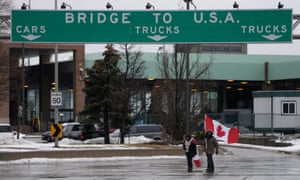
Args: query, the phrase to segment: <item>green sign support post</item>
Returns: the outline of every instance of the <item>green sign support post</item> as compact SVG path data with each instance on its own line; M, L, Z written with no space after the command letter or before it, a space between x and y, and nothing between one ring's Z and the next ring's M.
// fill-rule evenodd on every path
M18 42L45 43L206 43L212 42L217 43L229 42L236 43L269 43L292 42L292 10L285 9L275 10L214 10L210 11L206 10L184 11L95 11L63 10L59 11L43 10L26 10L28 11L16 10L12 10L11 42Z

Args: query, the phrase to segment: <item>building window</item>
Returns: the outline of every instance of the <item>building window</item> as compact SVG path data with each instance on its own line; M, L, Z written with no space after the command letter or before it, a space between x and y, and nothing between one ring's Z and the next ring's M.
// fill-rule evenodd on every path
M281 101L282 109L281 107L282 111L282 114L285 115L295 115L296 113L296 101L283 101L282 103Z

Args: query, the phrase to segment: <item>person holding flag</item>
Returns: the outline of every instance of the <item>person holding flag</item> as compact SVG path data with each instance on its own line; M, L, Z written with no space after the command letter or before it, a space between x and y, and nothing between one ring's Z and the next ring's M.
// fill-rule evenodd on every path
M207 161L207 167L206 172L209 173L213 173L214 171L214 166L213 155L214 153L218 154L219 149L218 148L218 143L216 139L213 135L213 132L211 130L207 130L205 135L204 144L204 152L206 153Z
M187 135L186 134L185 139L183 143L183 148L185 151L187 162L188 170L186 171L191 172L192 172L193 168L193 158L197 153L197 146L196 141L191 135Z
M205 128L206 135L205 133L204 148L205 153L206 151L207 159L207 172L212 173L214 172L214 164L213 157L212 157L214 153L218 154L218 142L216 141L221 141L225 143L226 144L238 143L239 135L240 134L239 129L235 128L229 128L225 126L218 121L213 119L209 116L205 114L205 120L204 124Z

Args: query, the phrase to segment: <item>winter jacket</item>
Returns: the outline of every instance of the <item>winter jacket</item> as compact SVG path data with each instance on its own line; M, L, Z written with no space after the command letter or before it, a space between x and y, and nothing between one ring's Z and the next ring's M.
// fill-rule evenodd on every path
M215 137L211 135L213 134L211 133L206 133L204 141L204 150L206 153L207 154L214 154L215 152L218 153L218 143Z
M190 137L190 139L186 139L183 144L183 148L185 151L187 153L192 156L196 155L197 153L197 147L196 140L194 138Z

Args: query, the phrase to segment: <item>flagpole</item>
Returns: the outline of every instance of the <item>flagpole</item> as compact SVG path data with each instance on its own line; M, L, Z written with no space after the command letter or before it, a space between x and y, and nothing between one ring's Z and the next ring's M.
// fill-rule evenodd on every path
M207 115L205 113L204 118L204 124L203 122L204 126L204 134L206 132L206 128L205 130L206 126L206 121Z

